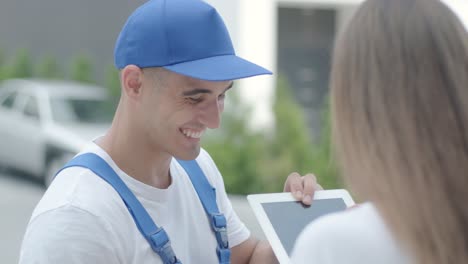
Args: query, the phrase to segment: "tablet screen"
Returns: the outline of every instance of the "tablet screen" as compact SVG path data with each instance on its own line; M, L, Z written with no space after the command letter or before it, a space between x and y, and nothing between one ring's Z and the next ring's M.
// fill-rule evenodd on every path
M290 255L296 239L305 226L313 220L322 215L334 212L345 210L347 207L343 199L337 198L314 200L311 206L305 206L300 202L293 201L275 202L266 202L261 204L288 255ZM294 222L290 220L294 218Z

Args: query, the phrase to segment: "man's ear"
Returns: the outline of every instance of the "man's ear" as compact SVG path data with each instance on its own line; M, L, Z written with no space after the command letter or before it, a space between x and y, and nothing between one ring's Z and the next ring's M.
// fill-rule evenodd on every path
M126 96L130 98L135 99L141 95L142 91L143 77L143 73L142 69L135 65L127 65L126 67L121 70L121 75L122 91Z

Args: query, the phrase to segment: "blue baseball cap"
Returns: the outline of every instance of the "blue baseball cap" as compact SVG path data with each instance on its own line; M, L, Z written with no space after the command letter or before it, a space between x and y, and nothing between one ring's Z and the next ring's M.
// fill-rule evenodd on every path
M130 64L136 65L141 68L154 67L161 67L180 74L198 79L212 81L222 81L239 79L258 75L271 74L269 70L236 56L229 34L223 21L215 8L200 0L150 0L134 11L128 19L117 39L114 54L115 65L119 70Z

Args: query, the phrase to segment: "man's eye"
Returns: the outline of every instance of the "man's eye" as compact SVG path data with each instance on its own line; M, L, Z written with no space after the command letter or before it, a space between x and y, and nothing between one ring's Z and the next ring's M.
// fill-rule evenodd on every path
M187 97L188 100L193 103L198 103L202 101L202 98L200 96L197 96L193 97Z
M226 94L224 93L218 96L218 100L224 100L226 96Z

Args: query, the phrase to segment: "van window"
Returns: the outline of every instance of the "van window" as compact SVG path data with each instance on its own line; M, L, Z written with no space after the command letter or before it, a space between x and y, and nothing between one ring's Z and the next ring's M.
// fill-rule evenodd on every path
M35 97L29 96L24 107L23 112L24 115L32 118L35 119L39 120L40 116L39 113L39 109L37 100Z
M3 98L0 98L1 102L1 106L7 109L9 109L13 108L15 101L17 97L17 93L15 92L9 92L11 93L7 93Z

